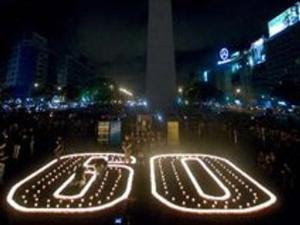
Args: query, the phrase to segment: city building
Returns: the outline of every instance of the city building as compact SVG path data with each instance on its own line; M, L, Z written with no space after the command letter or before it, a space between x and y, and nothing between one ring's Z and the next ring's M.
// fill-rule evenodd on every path
M5 81L6 75L6 65L7 65L5 60L4 59L0 59L0 88L2 88Z
M83 87L87 85L93 84L96 77L95 69L89 60L85 57L79 54L58 54L49 48L47 39L36 33L32 32L25 32L18 37L10 49L7 59L0 62L0 80L3 84L3 88L8 88L13 91L12 96L17 97L27 97L40 91L54 90L56 88L61 88L66 86Z
M300 88L300 22L300 1L273 19L268 23L269 33L269 38L266 44L267 59L265 67L268 87L272 85L273 89L279 87L283 84L293 84L293 86L298 87L298 91Z
M205 70L201 71L197 73L197 79L202 82L211 84L215 87L220 91L221 91L226 99L242 99L248 102L252 101L254 93L252 86L252 69L249 63L249 57L250 51L245 50L241 51L236 50L232 51L232 50L226 48L222 48L219 52L219 60L216 65Z
M231 49L223 48L219 51L219 60L215 65L208 68L197 73L199 81L208 82L223 92L227 99L231 97L240 98L246 102L254 102L262 96L284 97L277 90L283 87L292 87L292 90L285 90L281 92L285 95L290 94L295 100L300 94L300 6L300 2L298 2L273 19L269 21L268 26L269 33L268 37L264 36L253 42L249 48L236 51Z
M48 62L48 48L47 39L36 33L26 32L21 35L13 45L8 58L6 71L5 86L8 87L13 88L13 95L20 97L29 96L34 84L38 84L45 83L47 78Z
M217 58L219 59L215 65L204 67L206 69L199 69L191 79L198 82L206 83L214 87L221 92L225 99L229 100L240 99L251 101L253 97L252 83L252 68L249 64L248 60L250 52L245 50L246 51L241 51L234 49L222 48L219 52Z
M298 2L268 22L268 32L269 30L268 38L261 38L252 44L251 49L255 50L249 59L249 61L252 67L252 82L256 92L263 96L270 96L294 99L297 101L297 98L300 94L300 25L300 3ZM286 90L282 89L283 86Z
M91 64L87 58L81 55L67 54L66 54L60 58L58 65L57 80L57 84L60 86L64 87L68 86L77 87L84 87L93 84L96 78L96 74L95 69L92 64Z

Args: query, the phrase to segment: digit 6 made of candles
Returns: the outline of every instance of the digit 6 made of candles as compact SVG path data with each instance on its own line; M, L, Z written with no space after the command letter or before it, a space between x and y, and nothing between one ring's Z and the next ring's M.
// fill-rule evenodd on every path
M100 211L114 206L128 198L131 191L134 174L134 170L129 166L137 161L131 156L131 163L124 165L124 155L116 153L83 153L81 154L73 154L64 156L59 160L56 159L47 164L40 169L14 185L7 196L7 201L15 210L27 213L79 213Z

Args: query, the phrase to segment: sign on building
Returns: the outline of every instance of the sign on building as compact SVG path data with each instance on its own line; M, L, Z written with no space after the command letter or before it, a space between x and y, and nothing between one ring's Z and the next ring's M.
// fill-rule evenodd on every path
M299 22L300 20L300 2L297 2L296 4L289 8L279 15L277 16L268 23L269 33L269 37L271 37L281 32L290 26L291 26Z
M121 121L111 121L110 124L110 145L115 146L120 146L121 142Z
M97 141L103 144L105 143L106 145L109 141L109 130L110 122L106 121L100 121L98 122L97 137Z
M177 121L168 121L167 126L167 144L170 145L178 145L180 144L179 135L179 122Z

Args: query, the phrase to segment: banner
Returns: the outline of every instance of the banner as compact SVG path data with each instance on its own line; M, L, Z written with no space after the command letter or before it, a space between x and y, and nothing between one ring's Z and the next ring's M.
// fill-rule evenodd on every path
M121 144L121 121L111 121L110 124L110 145L115 146L120 146Z
M108 143L109 139L109 128L110 122L104 121L99 121L98 124L97 141L103 143Z
M137 122L136 127L138 132L143 131L147 131L148 127L148 126L152 124L152 116L148 114L141 114L137 115Z
M180 144L179 137L179 122L177 121L168 121L167 126L167 144L170 145L178 145Z
M144 121L147 123L152 123L152 115L146 114L138 114L137 117L137 122L140 123Z

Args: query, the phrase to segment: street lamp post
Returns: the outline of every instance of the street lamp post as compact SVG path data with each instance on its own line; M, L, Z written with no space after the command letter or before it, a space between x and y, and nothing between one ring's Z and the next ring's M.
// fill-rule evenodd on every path
M239 88L236 89L236 94L240 94L241 93L241 89Z
M183 88L181 87L178 88L178 92L181 96L183 92Z

